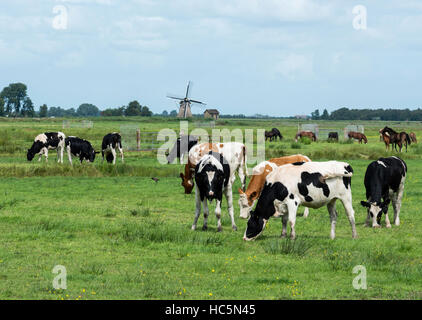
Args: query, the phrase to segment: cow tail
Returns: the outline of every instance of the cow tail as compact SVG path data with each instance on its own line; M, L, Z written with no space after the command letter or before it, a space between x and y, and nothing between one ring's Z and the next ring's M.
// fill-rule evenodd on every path
M249 176L247 165L246 147L247 146L243 146L242 149L243 165L244 170L246 177L250 177Z

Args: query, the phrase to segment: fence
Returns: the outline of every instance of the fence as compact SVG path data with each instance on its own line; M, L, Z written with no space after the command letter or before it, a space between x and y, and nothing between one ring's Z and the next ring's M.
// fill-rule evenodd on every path
M157 138L158 132L146 132L142 131L136 126L121 126L120 131L122 138L122 144L124 149L128 151L151 151L158 150L162 142L158 141Z

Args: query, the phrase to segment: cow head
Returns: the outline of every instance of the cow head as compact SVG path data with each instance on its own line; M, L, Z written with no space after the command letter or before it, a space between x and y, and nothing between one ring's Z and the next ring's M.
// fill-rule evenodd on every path
M190 178L186 177L183 173L180 173L180 178L181 176L182 181L181 185L183 186L185 190L185 194L191 194L194 186L194 182L192 178Z
M252 200L256 197L257 193L256 191L252 192L249 196L240 188L239 189L239 201L238 201L240 209L240 217L244 219L248 219L253 206L256 200Z
M375 227L379 227L381 219L382 213L386 214L388 211L388 206L390 202L390 199L385 200L387 201L381 202L375 202L361 201L362 206L367 208L368 214L373 219L373 223L372 226Z
M222 197L223 190L227 183L230 177L230 169L220 154L213 153L211 154L205 155L197 165L195 169L195 179L200 195L201 201L205 198L211 201L211 200L216 199L221 201Z
M255 211L252 211L249 219L247 223L247 227L244 234L243 240L247 241L251 241L256 239L263 231L268 220L267 220L255 213Z
M40 152L44 145L43 143L39 141L35 141L31 147L31 148L27 150L27 159L28 161L32 161L36 154L37 154Z
M92 147L89 153L89 162L94 162L96 154L98 154L101 152L96 152Z

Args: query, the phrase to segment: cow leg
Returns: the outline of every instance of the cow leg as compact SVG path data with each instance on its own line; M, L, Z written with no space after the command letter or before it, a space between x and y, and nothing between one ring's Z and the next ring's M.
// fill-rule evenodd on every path
M196 185L195 187L195 205L196 203L195 215L193 224L191 228L192 230L196 230L197 223L201 210L201 203L199 191Z
M307 207L306 206L303 214L303 217L306 219L308 217L309 213L309 208Z
M347 216L352 229L352 238L357 238L357 235L355 223L354 210L352 204L352 197L350 192L350 195L345 199L341 199L342 202Z
M399 214L400 214L402 198L404 189L404 185L403 181L402 181L399 187L399 189L394 195L392 201L392 203L394 211L394 223L397 227L398 226L400 225L400 221Z
M288 213L284 213L282 216L282 230L281 237L284 238L287 236L287 227L288 217Z
M113 166L116 162L116 153L115 148L111 148L111 150L113 157Z
M237 231L237 227L235 223L234 215L233 200L232 189L231 185L228 185L225 190L225 195L227 202L228 210L231 220L232 225L232 229L235 231Z
M330 217L331 226L330 237L331 239L335 239L335 231L338 214L336 210L336 199L335 199L328 203L327 207Z
M220 232L222 231L221 218L221 202L220 200L216 200L216 206L215 213L217 220L217 224L218 232Z
M202 230L204 230L204 231L208 229L207 222L209 214L209 210L207 200L208 202L207 198L203 198L205 199L202 202L202 203L204 210L203 214L204 218L203 226Z
M369 209L367 209L367 217L365 223L364 227L365 225L365 227L369 227L370 223L370 216Z
M119 146L119 148L118 146L119 152L121 156L122 164L124 161L124 155L122 147Z
M43 152L42 150L39 154L38 162L40 162L42 157Z
M44 152L46 160L47 163L48 161L48 149L46 148L45 147Z
M102 162L104 162L104 150L101 151L102 157Z
M295 230L295 226L297 210L298 207L294 202L290 201L287 203L288 215L288 220L290 224L291 230L290 237L293 241L296 237Z
M66 147L68 155L68 159L71 165L73 165L72 160L71 152L70 147L71 146L68 146Z
M64 148L62 145L60 148L60 162L63 163L63 156Z

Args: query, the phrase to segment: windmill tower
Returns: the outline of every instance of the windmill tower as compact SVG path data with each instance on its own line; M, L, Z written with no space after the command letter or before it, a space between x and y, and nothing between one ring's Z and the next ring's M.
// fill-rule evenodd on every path
M195 103L203 105L207 105L205 103L195 100L189 98L190 89L191 85L191 83L189 80L187 87L185 98L183 98L172 96L167 95L167 97L173 99L178 100L180 101L180 105L179 112L177 117L180 118L188 118L192 117L191 107L191 103Z

